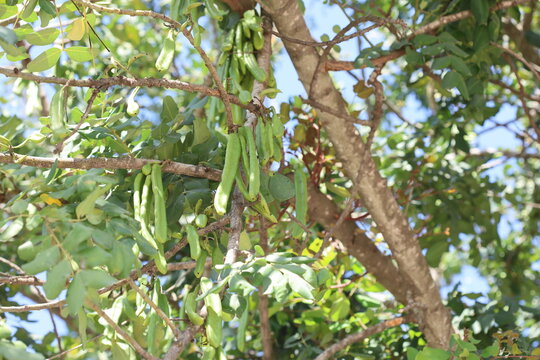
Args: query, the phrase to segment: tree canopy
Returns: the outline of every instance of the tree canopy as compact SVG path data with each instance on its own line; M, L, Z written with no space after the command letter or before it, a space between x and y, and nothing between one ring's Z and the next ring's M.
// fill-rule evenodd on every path
M322 0L174 0L170 1L0 0L0 250L0 359L316 359L491 359L522 356L540 358L539 294L540 248L540 16L536 0ZM30 322L37 319L49 329L38 335Z

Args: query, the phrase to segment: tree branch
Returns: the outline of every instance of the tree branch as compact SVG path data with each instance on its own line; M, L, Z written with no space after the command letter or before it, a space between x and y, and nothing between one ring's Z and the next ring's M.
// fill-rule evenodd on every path
M15 285L33 285L40 286L44 284L44 281L41 280L34 276L24 275L22 276L18 276L0 277L0 284Z
M473 15L470 10L463 11L442 17L418 29L408 36L409 40L419 35L432 32L443 26L469 17ZM325 64L325 71L346 71L364 68L368 65L362 65L359 67L355 67L355 62L349 61L327 61ZM405 50L401 49L390 52L389 54L376 58L370 60L375 67L382 65L391 60L397 59L405 54ZM526 3L530 0L509 0L507 1L503 1L497 4L490 9L491 12Z
M355 343L363 340L371 336L381 332L389 328L398 326L408 321L407 320L406 317L401 317L397 318L391 319L378 324L368 328L365 330L358 333L352 334L346 337L337 343L333 345L328 348L322 353L315 358L315 360L326 360L333 359L335 354L347 347Z
M259 301L258 305L260 322L263 353L263 360L274 360L273 347L273 340L270 323L269 306L269 301L268 296L263 294L263 288L259 286ZM260 244L265 254L269 254L268 241L268 237L266 221L262 215L259 215L260 227L259 231L260 237Z
M136 291L143 299L157 314L167 325L173 333L176 339L180 339L181 333L168 316L164 313L162 309L158 307L154 301L143 291L137 286L131 278L128 278L128 283L132 289Z
M320 103L312 99L308 99L300 98L303 102L315 108L342 118L353 123L358 124L365 126L371 127L372 125L371 121L363 120L359 119L351 115L346 114L341 114L337 111L330 107Z
M65 142L77 133L86 120L89 115L91 109L96 98L101 91L98 89L94 89L87 103L85 111L81 117L79 122L72 131L55 146L55 154L59 154L62 152Z
M336 239L340 240L347 249L350 255L354 256L376 279L380 283L402 304L407 304L408 300L412 297L412 287L402 276L390 257L384 255L368 237L351 221L343 221L340 226L336 226L336 221L343 213L335 203L319 192L317 188L310 183L308 186L308 204L309 218L319 223L327 229L331 229L332 234Z
M167 89L175 89L200 93L209 96L223 98L219 90L200 85L188 83L183 81L153 78L131 78L120 76L98 79L71 79L41 76L29 73L23 72L17 69L11 69L0 66L0 74L13 78L19 78L40 83L44 83L73 86L74 87L84 87L100 89L110 88L114 86L137 87L146 87L150 88L157 87ZM249 110L254 111L258 111L258 106L252 103L244 104L234 95L227 94L224 98L229 100L232 103Z
M419 324L431 347L448 348L450 336L453 330L449 312L444 306L437 285L433 279L416 237L385 179L380 175L369 148L362 141L355 126L341 117L322 111L319 119L336 151L336 157L343 165L344 174L353 182L353 195L359 195L362 200L362 205L366 207L389 246L403 278L408 285L404 293L400 293L400 301L417 304ZM298 76L310 98L326 106L331 106L340 114L347 114L347 105L327 72L319 74L316 88L310 88L314 72L318 71L320 56L316 49L285 41L285 46L297 71ZM268 2L273 12L273 19L279 32L287 36L292 36L307 41L313 40L297 2L285 0L272 0ZM398 290L402 285L395 284L395 279L391 279L388 284ZM365 254L358 254L363 260L367 260ZM358 253L362 253L364 249L359 249ZM355 249L348 246L349 251ZM386 262L393 263L389 258ZM384 261L380 255L378 259Z
M116 289L128 283L129 279L135 280L139 278L141 274L153 274L157 271L154 260L147 262L140 270L133 270L129 277L122 279L107 287L102 288L97 291L100 295ZM0 307L0 312L25 312L52 308L61 307L67 302L64 300L56 300L50 302L30 305L6 307ZM202 236L221 228L230 222L230 217L225 216L220 219L205 227L198 230L197 233ZM184 238L165 253L165 258L168 260L188 244Z
M125 340L146 360L159 360L150 354L132 337L126 332L115 322L98 306L92 302L87 301L87 305L93 310L102 318Z
M486 149L472 148L469 153L469 156L488 156L497 157L501 156L510 158L533 159L540 159L540 153L535 153L519 152L510 150Z
M107 169L119 169L136 170L141 169L146 163L163 163L162 171L166 173L170 173L208 179L214 181L220 181L222 171L206 167L169 161L164 161L126 157L114 158L63 158L59 159L31 156L14 153L0 153L0 163L23 165L42 168L52 168L56 162L57 168L86 169L92 169L96 168Z
M230 130L233 125L231 102L226 91L212 62L204 50L197 44L195 42L190 32L186 28L186 26L163 14L148 10L137 10L125 9L111 8L95 4L90 1L84 0L72 0L75 2L97 11L102 12L121 15L125 15L133 17L148 17L161 20L165 23L169 24L181 32L184 36L196 50L198 52L206 66L218 89L221 98L225 106L227 121Z

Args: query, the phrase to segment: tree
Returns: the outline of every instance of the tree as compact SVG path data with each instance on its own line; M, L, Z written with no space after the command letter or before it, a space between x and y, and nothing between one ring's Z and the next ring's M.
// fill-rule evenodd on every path
M12 314L0 323L0 359L85 358L143 359L344 358L473 359L522 354L538 355L538 281L540 198L539 41L537 2L528 0L385 1L325 0L326 9L341 9L344 18L317 42L305 20L313 3L301 0L129 2L99 3L89 1L7 0L0 3L0 33L3 111L0 126L1 278L0 311ZM491 285L488 293L463 293L458 285L441 296L440 284L450 284L467 264ZM289 80L273 70L280 55L289 56L306 93L277 97ZM15 320L48 311L55 329L38 340ZM412 101L426 117L402 115ZM358 42L356 58L341 52L341 46ZM493 151L478 142L485 137L505 145ZM58 331L57 324L65 323L69 331Z

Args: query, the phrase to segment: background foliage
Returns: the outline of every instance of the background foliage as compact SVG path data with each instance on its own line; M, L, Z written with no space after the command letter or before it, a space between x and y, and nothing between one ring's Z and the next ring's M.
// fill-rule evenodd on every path
M538 289L540 213L539 150L540 16L535 1L386 1L330 0L318 5L344 13L346 19L314 43L287 33L279 21L293 21L297 4L276 12L283 1L235 2L176 0L172 2L120 1L100 4L86 1L0 0L0 72L7 77L2 80L0 127L0 303L0 359L136 359L314 358L373 359L475 359L511 355L538 355L539 328ZM411 258L413 274L403 264L386 221L374 221L375 207L358 188L369 168L361 152L344 154L333 135L339 125L323 118L336 113L357 131L341 141L366 144L366 153L384 177L426 265ZM386 284L409 287L425 271L448 290L442 292L455 332L448 346L429 339L438 317L423 305L422 294L404 296ZM289 54L301 78L300 49L317 50L317 73L330 74L347 103L343 113L319 93L322 81L314 75L309 89L302 93L291 92L289 75L278 71ZM50 313L53 329L41 337L31 333L25 322L31 312ZM477 270L474 280L489 283L489 292L463 292L458 280L469 266ZM379 279L386 269L365 263L371 252L398 269L399 278ZM246 191L231 190L225 216L217 202L232 178ZM240 149L236 161L226 161L236 142ZM497 150L482 145L486 137L501 145ZM307 17L312 3L297 1ZM145 192L143 184L151 176L153 183ZM254 149L247 146L253 133ZM371 187L377 197L382 188ZM235 11L247 4L249 11Z

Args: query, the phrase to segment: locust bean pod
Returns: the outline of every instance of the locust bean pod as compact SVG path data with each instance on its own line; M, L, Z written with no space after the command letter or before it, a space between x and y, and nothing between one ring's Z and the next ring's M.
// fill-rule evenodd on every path
M201 253L201 248L199 240L199 236L194 226L190 224L186 225L187 238L190 248L190 255L192 259L196 260L200 257Z
M140 219L141 196L141 189L143 181L142 182L144 175L140 171L135 177L134 181L133 190L133 202L134 216L135 220L139 221Z
M214 199L214 206L218 215L224 215L226 212L228 202L234 183L236 173L238 169L240 157L241 148L239 137L237 133L231 133L229 136L228 143L226 151L225 160L221 181L216 191Z
M152 168L152 174L151 172L152 182L152 186L154 198L154 230L156 238L158 242L163 243L167 241L167 224L166 207L164 193L163 189L162 176L161 165L155 163Z

